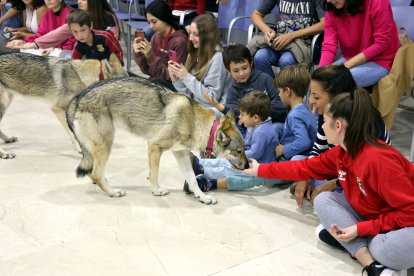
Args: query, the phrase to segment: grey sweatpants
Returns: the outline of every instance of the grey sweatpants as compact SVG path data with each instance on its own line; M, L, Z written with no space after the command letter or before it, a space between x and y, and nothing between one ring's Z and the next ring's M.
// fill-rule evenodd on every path
M358 237L348 243L339 241L346 249L353 257L357 251L363 247L367 247L375 260L388 267L397 270L403 270L414 267L414 227L406 227L383 234L379 234L373 237L366 237L362 238ZM363 220L349 204L344 193L332 192L323 192L316 197L314 203L314 207L321 222L325 229L329 229L331 224L337 224L339 227L344 228L354 225L355 223Z

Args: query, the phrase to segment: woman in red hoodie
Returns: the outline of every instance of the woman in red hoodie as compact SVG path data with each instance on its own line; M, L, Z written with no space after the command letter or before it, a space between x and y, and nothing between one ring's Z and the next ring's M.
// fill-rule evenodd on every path
M300 161L280 162L259 165L256 161L252 159L252 166L245 173L256 174L260 177L268 178L302 180L311 178L322 179L337 176L344 192L323 192L315 198L314 207L322 224L341 245L364 266L370 276L397 270L403 270L414 267L414 201L414 166L400 153L383 142L376 139L374 113L370 97L367 91L362 89L357 89L353 94L344 93L335 97L325 110L323 128L329 144L337 144L337 146L316 157Z

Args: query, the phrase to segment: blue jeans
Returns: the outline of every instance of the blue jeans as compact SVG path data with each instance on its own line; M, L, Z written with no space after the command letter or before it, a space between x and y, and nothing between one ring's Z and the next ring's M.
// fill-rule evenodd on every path
M369 61L354 67L350 69L352 75L358 87L367 87L378 83L378 81L389 73L389 70L373 62ZM346 59L342 57L333 64L340 64L345 63Z
M289 65L297 64L296 60L292 53L288 51L276 51L269 47L265 47L267 48L262 48L257 51L254 57L254 67L258 70L268 74L274 79L275 75L273 71L272 66L277 66L281 69Z

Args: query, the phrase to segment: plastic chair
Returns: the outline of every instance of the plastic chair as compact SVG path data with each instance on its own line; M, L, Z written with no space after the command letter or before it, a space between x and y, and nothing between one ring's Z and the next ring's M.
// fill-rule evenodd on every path
M392 7L397 6L410 6L411 2L411 0L390 0L390 4Z
M393 6L392 8L393 16L397 26L397 28L404 27L406 31L408 36L413 40L414 40L414 6Z

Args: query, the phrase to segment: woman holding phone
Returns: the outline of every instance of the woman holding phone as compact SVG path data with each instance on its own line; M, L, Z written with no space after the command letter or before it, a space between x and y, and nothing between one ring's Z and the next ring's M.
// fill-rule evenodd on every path
M324 228L354 257L360 262L369 276L380 275L394 275L395 270L404 270L414 267L414 257L412 253L414 249L414 166L399 152L383 142L377 139L375 113L371 101L370 96L366 90L357 88L354 93L342 93L334 97L330 104L325 107L323 127L328 143L338 145L316 157L299 161L294 161L265 164L259 164L253 159L251 167L243 172L250 174L254 174L264 178L303 180L313 177L317 179L324 179L337 176L343 192L323 192L316 196L314 203L315 210Z
M217 22L210 14L204 14L196 17L190 25L189 41L188 45L189 53L188 57L184 65L178 62L170 61L168 68L170 76L174 86L177 90L190 96L203 105L216 111L217 115L221 116L221 112L216 109L204 96L206 91L210 97L214 97L218 102L223 103L225 99L227 90L231 82L230 74L226 69L224 65L221 49L218 44L219 42Z
M170 76L168 72L168 63L170 56L177 59L176 62L180 63L184 63L187 57L187 42L188 40L186 32L177 25L174 21L171 9L165 1L161 0L156 0L147 6L145 13L151 29L156 33L152 37L150 42L145 39L143 32L138 31L133 43L134 59L137 64L143 73L149 75L151 79L156 79L169 88L175 90L171 82Z

